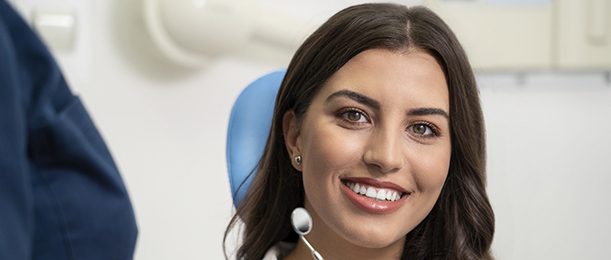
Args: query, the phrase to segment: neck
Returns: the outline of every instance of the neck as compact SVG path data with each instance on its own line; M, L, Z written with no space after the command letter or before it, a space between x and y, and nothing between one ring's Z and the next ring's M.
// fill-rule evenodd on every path
M320 223L321 225L313 227L312 231L306 237L309 243L326 259L344 259L348 260L371 259L400 259L404 245L404 238L384 248L371 248L361 247L353 244L339 236L331 229L325 226L320 218L312 210L308 209L316 223ZM310 251L306 244L299 238L296 248L287 255L286 260L309 260L313 259Z

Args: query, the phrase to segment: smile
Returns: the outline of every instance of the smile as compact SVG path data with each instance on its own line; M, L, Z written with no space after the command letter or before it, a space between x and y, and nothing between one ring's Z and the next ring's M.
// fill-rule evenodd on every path
M371 186L365 184L361 184L352 182L345 181L344 185L348 186L353 192L358 194L364 196L382 201L396 201L400 199L403 193L395 190L389 189L382 189Z
M402 206L406 200L410 197L411 193L405 190L399 186L389 182L382 182L372 178L341 178L341 189L345 196L358 208L368 213L379 214L388 214L393 212Z

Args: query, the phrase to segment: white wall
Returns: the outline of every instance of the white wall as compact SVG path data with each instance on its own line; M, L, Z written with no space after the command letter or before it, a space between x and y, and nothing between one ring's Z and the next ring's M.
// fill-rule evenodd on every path
M611 191L608 187L611 183L611 162L608 158L611 153L611 85L604 83L601 75L534 75L528 78L525 85L517 85L498 77L480 78L482 99L486 122L488 141L488 189L497 220L495 239L493 249L498 259L608 259L607 248L611 241L608 235L611 231L611 223L608 219L611 212L611 205L608 201Z
M267 61L259 61L240 55L222 58L203 71L188 71L179 69L160 57L147 35L138 13L140 1L134 0L82 2L78 4L80 26L77 47L74 53L57 53L75 92L80 94L107 142L123 175L136 211L140 232L136 255L137 260L192 259L222 259L221 241L225 227L233 211L225 167L225 134L230 108L239 91L248 83L264 73L286 65L290 55L271 51L262 47L251 47L270 57ZM607 220L611 212L611 205L606 198L611 197L611 162L608 158L611 151L611 85L604 81L600 73L529 73L521 80L512 74L487 74L478 76L488 131L489 193L497 217L497 228L493 248L498 259L601 259L609 257L605 247L610 244L611 223ZM307 19L321 20L343 7L359 1L336 1L331 5L326 1L270 1L259 1L264 4Z

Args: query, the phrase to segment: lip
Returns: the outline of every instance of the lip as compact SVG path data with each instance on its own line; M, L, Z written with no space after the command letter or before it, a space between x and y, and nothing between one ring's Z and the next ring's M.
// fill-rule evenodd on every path
M343 193L356 207L368 213L377 214L389 214L394 212L399 209L410 196L411 193L393 183L380 181L370 178L351 177L349 178L341 178L342 181L340 185ZM357 194L344 184L345 181L360 183L379 188L387 188L396 190L405 193L398 201L382 201Z

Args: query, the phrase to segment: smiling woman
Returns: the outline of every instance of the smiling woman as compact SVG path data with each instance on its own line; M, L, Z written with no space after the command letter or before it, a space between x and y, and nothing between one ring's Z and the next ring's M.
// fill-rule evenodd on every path
M426 8L386 4L365 4L348 8L333 16L306 40L293 57L279 91L273 117L271 132L251 187L228 228L229 232L240 215L246 227L242 244L237 253L238 259L307 259L311 257L308 247L291 231L290 212L297 207L304 207L312 214L313 228L307 238L326 259L491 259L489 250L494 231L494 217L485 190L485 147L483 121L475 80L464 52L454 35L441 19Z
M303 172L303 183L306 194L304 207L312 212L314 223L318 224L309 237L323 250L327 244L336 247L339 242L350 242L338 248L357 246L349 251L356 252L360 248L383 248L394 247L384 259L401 254L405 235L424 219L436 202L448 172L451 150L448 119L440 114L413 115L413 111L426 109L447 114L449 106L448 92L442 70L433 57L419 50L392 51L381 49L372 49L360 53L349 61L333 75L314 97L307 111L300 120L290 111L285 113L284 124L285 142L292 157L299 155L303 156L303 163L294 167ZM390 201L386 199L387 193L391 195ZM341 252L334 250L329 255Z

